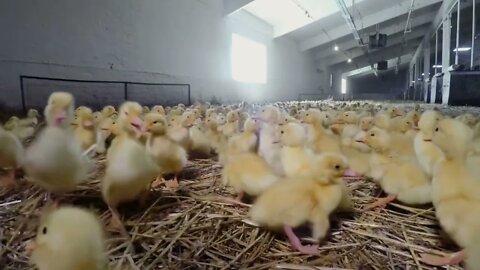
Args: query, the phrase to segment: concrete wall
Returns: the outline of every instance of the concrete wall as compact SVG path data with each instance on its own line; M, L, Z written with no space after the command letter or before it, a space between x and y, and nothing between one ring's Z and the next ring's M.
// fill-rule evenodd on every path
M223 15L223 2L219 0L121 0L85 0L81 1L69 0L19 1L8 0L0 2L0 32L3 38L0 44L0 102L10 108L18 108L21 104L19 75L88 80L113 80L160 83L191 83L192 98L207 101L214 96L223 101L252 100L264 99L271 100L296 98L298 92L315 90L319 81L311 55L299 53L295 43L285 38L272 41L273 29L263 22L243 12L238 12L226 19ZM230 49L232 32L239 32L268 45L268 83L260 86L234 83L230 74Z

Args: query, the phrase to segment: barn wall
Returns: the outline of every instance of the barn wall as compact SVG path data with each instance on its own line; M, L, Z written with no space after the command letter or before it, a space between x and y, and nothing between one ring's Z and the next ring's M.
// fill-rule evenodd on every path
M285 38L272 41L272 29L254 17L242 13L226 18L222 16L223 4L221 0L123 0L82 0L47 0L0 1L0 31L2 38L0 45L0 102L11 108L18 108L21 104L19 75L88 80L112 80L163 83L191 83L192 98L208 101L214 96L223 101L266 99L271 100L296 98L298 92L314 89L318 81L313 62L308 54L299 53L295 43ZM230 74L230 41L232 32L252 33L267 44L269 56L268 84L261 86L233 83Z

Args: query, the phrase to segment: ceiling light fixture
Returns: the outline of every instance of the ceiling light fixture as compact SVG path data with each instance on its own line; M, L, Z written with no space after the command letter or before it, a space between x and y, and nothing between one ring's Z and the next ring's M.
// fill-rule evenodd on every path
M338 45L335 45L334 47L334 51L338 51L339 49Z
M350 58L348 58L347 62L350 63L352 62L352 59Z
M471 48L469 47L461 47L457 49L456 47L453 51L454 52L458 52L456 51L461 52L466 52L471 50Z

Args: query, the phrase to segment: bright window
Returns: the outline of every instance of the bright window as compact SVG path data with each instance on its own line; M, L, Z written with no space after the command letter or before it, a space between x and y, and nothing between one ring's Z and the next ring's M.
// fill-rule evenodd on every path
M347 92L347 80L344 78L342 78L341 81L341 92L342 94L346 94Z
M231 64L232 78L237 81L251 83L258 83L265 84L267 81L267 50L265 45L246 38L237 34L232 34Z

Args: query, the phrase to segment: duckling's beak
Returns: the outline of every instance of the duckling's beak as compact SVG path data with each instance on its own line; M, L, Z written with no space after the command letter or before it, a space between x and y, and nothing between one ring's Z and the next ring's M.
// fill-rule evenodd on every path
M146 131L146 129L144 123L141 118L137 116L130 122L134 129L134 131L137 137L140 138Z
M62 109L58 109L54 111L53 116L55 125L62 125L65 121L67 117L67 113L66 110Z
M27 253L28 254L32 254L32 253L38 246L35 240L31 240L27 242L25 246L25 250Z
M93 122L92 120L85 120L83 123L84 126L87 127L92 127L94 123Z
M366 143L366 138L364 137L360 137L362 138L357 138L355 141L359 143Z

